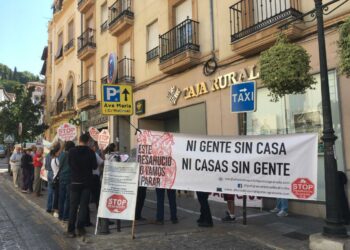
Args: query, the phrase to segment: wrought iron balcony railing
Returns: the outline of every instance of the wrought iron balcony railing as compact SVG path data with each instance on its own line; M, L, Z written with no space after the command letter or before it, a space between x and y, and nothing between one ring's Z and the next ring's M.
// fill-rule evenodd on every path
M89 27L86 31L81 34L82 35L78 37L78 53L85 48L88 47L96 48L96 44L95 40L96 38L95 34L95 30L90 28Z
M230 7L230 18L231 38L231 42L233 42L258 31L268 27L289 17L299 17L303 14L300 11L300 5L299 0L241 0Z
M109 7L109 20L108 25L111 26L115 23L123 16L128 16L131 18L135 17L134 16L134 12L133 14L132 9L131 0L117 0L113 5Z
M64 49L65 53L67 51L74 46L74 39L72 39L65 45Z
M182 52L187 50L198 51L200 50L199 41L199 36L198 29L199 23L190 19L186 19L186 20L176 26L169 31L164 34L160 36L160 61L161 63L174 56Z
M89 80L82 83L82 84L78 86L78 102L82 101L86 99L95 100L96 98L96 81Z
M107 84L108 82L108 76L105 76L101 78L101 84Z
M118 63L118 77L117 81L120 82L134 83L135 82L134 69L134 59L126 58L125 56L125 58L120 60Z
M103 32L107 30L108 28L108 20L107 20L101 24L100 28L101 32Z
M146 53L147 57L147 61L149 61L158 57L159 57L159 46L157 46Z

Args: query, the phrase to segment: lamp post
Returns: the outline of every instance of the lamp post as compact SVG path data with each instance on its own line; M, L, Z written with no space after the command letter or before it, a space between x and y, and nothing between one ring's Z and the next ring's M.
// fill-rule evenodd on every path
M322 0L314 0L315 4L315 12L317 20L317 29L319 49L320 72L321 80L322 105L323 113L323 131L324 153L325 180L326 198L326 224L323 229L323 234L327 236L347 237L347 231L344 225L341 211L340 200L340 193L338 181L337 164L335 156L334 145L337 138L334 133L333 127L330 98L327 62L324 31L323 14L323 7Z

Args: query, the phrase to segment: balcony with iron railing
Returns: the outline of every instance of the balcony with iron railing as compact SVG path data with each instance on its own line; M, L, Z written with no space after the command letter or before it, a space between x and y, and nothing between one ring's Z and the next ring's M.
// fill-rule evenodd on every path
M124 57L124 58L119 61L118 64L118 73L117 82L120 83L133 83L135 82L134 65L134 59L132 59Z
M96 43L95 41L96 37L95 30L90 28L88 28L82 35L78 37L78 58L81 60L85 60L87 59L94 54L95 54L96 50Z
M275 41L277 36L273 35L278 32L278 27L291 18L298 18L302 15L301 10L300 0L240 0L229 8L230 10L230 24L232 49L236 51L238 54L247 55L256 53L265 49L272 45ZM287 36L293 39L301 35L301 29L292 24L288 29L284 31Z
M190 66L198 63L200 54L199 35L199 23L191 19L187 19L181 23L177 25L169 31L164 34L160 35L160 46L159 50L160 62L160 70L166 73L174 73Z
M133 25L134 19L134 14L132 10L132 0L117 0L113 5L109 7L109 12L108 27L109 31L112 35L117 36L124 32L125 31L130 27Z
M67 54L74 48L74 38L72 39L65 45L64 49L64 53Z
M101 33L107 30L108 28L108 20L107 20L100 25L100 29Z
M159 46L156 47L150 50L146 53L146 58L147 62L152 60L158 57L159 57Z
M101 80L101 84L107 84L108 82L108 76L105 76L100 79Z
M78 10L82 13L84 14L85 13L90 9L90 7L94 5L95 4L95 0L78 0Z
M79 85L78 87L78 91L77 102L78 109L84 108L84 107L96 104L96 81L88 80Z

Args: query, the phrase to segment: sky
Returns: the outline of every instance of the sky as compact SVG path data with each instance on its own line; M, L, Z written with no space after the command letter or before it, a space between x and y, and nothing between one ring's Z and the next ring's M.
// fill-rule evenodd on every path
M28 71L36 75L39 75L43 62L41 59L42 51L47 44L48 36L47 32L48 22L52 16L52 0L0 0L0 63L7 65L13 70L16 65L18 71Z

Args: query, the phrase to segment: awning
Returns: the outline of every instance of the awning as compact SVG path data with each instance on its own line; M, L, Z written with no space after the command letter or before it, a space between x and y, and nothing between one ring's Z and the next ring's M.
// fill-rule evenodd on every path
M51 103L52 105L50 112L53 112L55 109L57 105L58 98L60 97L62 93L62 89L60 89L62 88L58 89L54 98Z
M71 90L73 85L73 79L71 78L69 78L67 82L66 86L61 97L59 101L63 101L66 97L67 99L67 97Z

